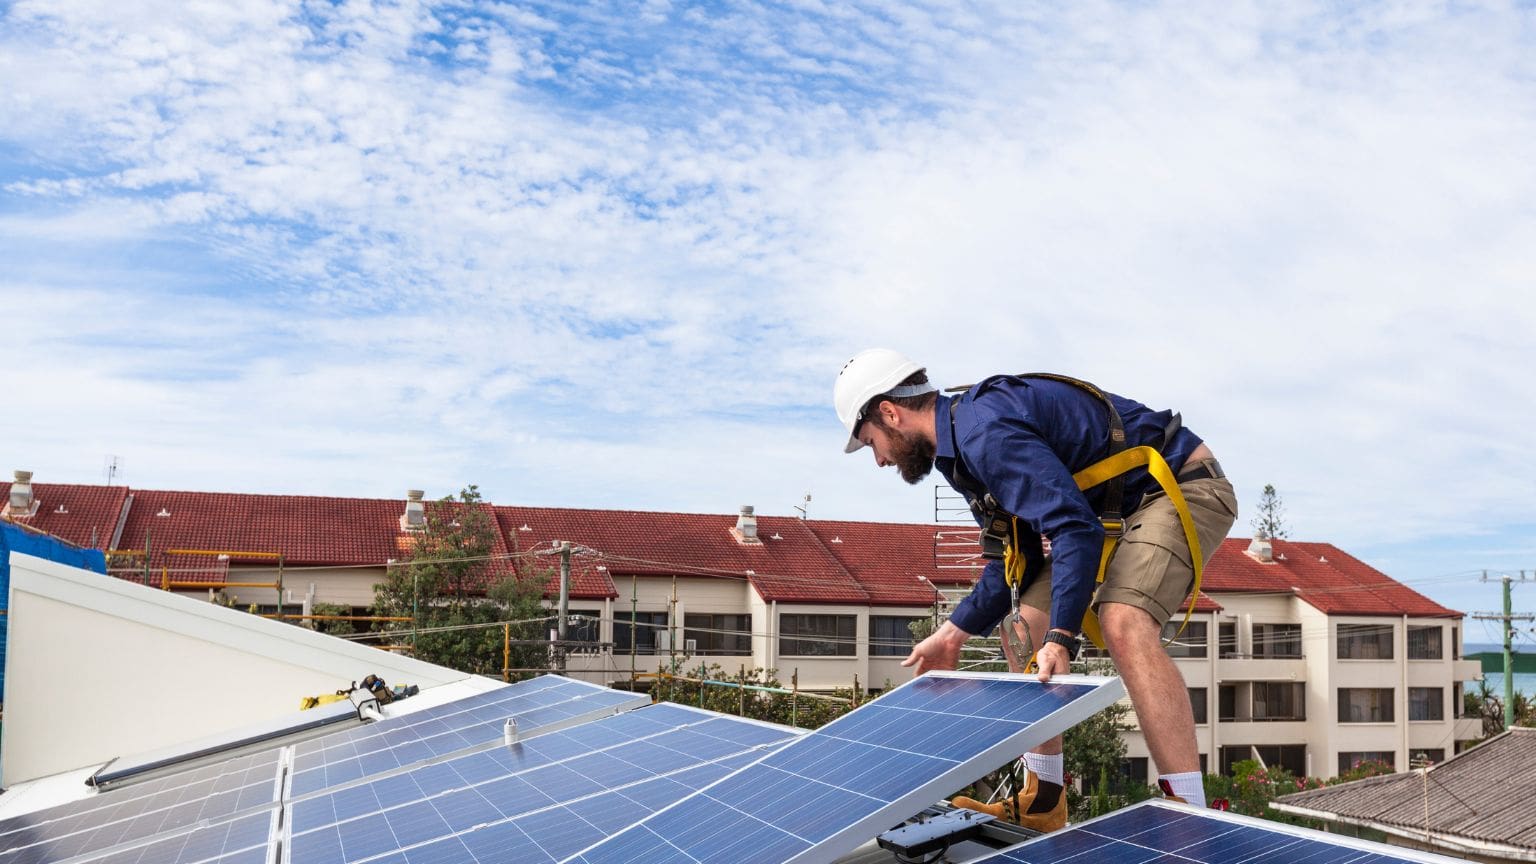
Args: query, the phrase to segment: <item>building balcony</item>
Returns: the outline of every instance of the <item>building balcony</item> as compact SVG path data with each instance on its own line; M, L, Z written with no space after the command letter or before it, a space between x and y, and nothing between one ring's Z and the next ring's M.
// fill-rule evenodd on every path
M1305 681L1307 676L1305 658L1279 658L1234 656L1229 655L1215 661L1218 681Z
M1476 660L1463 660L1452 661L1452 681L1476 681L1482 679L1482 668L1480 662Z
M1267 745L1285 742L1306 742L1308 738L1308 726L1305 720L1221 720L1216 733L1222 746L1237 745Z
M1477 740L1483 737L1482 719L1475 717L1462 717L1454 720L1453 736L1455 741Z

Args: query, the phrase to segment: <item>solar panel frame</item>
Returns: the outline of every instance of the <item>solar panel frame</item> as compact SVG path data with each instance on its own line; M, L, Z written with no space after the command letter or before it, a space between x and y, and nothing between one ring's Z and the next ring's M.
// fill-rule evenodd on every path
M726 860L805 864L832 860L948 794L1109 706L1124 695L1123 683L1115 676L1063 675L1044 685L1031 677L1008 673L932 672L915 679L682 800L562 861L590 863L644 859L650 862ZM899 772L879 779L888 786L883 799L849 787L859 776L860 763L838 752L844 727L869 725L873 731L900 732L893 724L904 717L899 711L921 711L945 718L941 728L927 732L933 748L949 748L950 756L935 756L899 747L882 747L910 764L900 770L919 772L927 779L906 781ZM809 801L788 783L755 779L780 764L789 764L803 752L810 752L811 768L819 761L844 776L836 783L779 770L780 776L799 776L815 797ZM766 817L722 800L742 797L810 824L819 832L813 840ZM1039 698L1056 698L1062 703L1029 720L988 718L1005 713L1000 701L1023 691L1034 691L1030 703L1006 706L1017 715ZM965 754L957 753L956 727L994 736ZM700 846L717 835L728 845L703 850ZM967 686L966 681L1000 682L991 686ZM843 819L841 814L857 811L862 814Z
M262 752L256 748L262 743L309 733L318 735L341 730L326 730L325 727L355 721L360 722L356 707L346 700L283 716L268 722L249 725L216 737L209 737L185 744L116 758L93 774L86 783L104 789L118 788L140 777L180 766L193 767L201 760L241 750L249 753ZM264 749L275 750L293 741L284 741Z
M1065 860L1093 861L1097 864L1136 864L1140 862L1177 862L1181 864L1452 864L1464 860L1397 846L1392 846L1178 802L1156 799L1142 802L994 852L966 860L964 864L1051 864ZM1160 829L1172 842L1155 842L1147 833Z

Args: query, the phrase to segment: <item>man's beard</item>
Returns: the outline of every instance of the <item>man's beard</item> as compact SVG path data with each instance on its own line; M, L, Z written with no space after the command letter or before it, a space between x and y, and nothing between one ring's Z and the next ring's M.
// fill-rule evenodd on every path
M935 457L935 445L919 433L900 432L888 429L890 441L891 461L897 468L902 479L913 485L920 483L933 468Z

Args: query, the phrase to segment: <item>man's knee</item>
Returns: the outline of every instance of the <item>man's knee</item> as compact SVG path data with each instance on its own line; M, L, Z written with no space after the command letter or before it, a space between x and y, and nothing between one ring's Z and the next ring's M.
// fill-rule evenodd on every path
M1149 643L1160 644L1161 627L1151 614L1141 608L1113 602L1101 604L1098 611L1101 628L1107 647L1113 656L1120 650L1144 650Z

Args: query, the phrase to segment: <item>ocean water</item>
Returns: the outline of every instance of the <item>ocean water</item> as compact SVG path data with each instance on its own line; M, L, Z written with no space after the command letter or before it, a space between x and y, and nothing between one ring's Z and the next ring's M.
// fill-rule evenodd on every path
M1517 692L1536 697L1536 673L1516 673L1513 677L1513 686ZM1482 643L1465 643L1463 650L1464 655L1486 652L1502 652L1502 645ZM1486 672L1483 677L1494 694L1502 698L1503 690L1503 674L1499 672ZM1477 682L1467 682L1464 686L1464 692L1476 692ZM1515 646L1517 651L1524 653L1533 653L1529 644Z
M1516 691L1536 698L1536 674L1528 673L1519 673L1513 676L1513 684ZM1485 673L1484 677L1493 693L1501 698L1503 693L1503 673L1490 672ZM1476 682L1464 685L1464 692L1476 692Z

